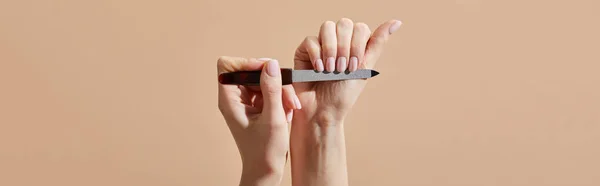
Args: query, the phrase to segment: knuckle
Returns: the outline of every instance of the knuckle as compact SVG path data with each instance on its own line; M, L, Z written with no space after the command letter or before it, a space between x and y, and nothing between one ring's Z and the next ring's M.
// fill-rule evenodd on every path
M352 28L354 23L353 22L351 19L346 18L342 18L337 22L337 26L343 28Z
M306 45L311 44L318 39L317 38L316 36L307 36L303 41L303 43L308 44Z
M337 28L340 29L352 29L352 28L354 24L350 19L347 19L343 18L345 19L340 19L337 23Z
M317 47L312 47L308 49L309 54L312 55L319 55L320 51L321 50ZM319 57L317 56L312 56L315 57Z
M330 20L326 21L322 24L322 26L320 27L325 28L330 27L334 27L335 25L336 24L332 21L328 21Z
M303 43L307 43L311 40L311 36L306 36L308 37L305 37L303 41L305 42Z
M362 31L366 30L370 30L368 25L362 22L359 22L355 24L354 27L354 28Z
M226 69L226 68L228 65L228 61L227 57L223 56L220 56L217 61L217 69Z
M370 28L364 23L358 23L354 25L354 32L357 33L366 35L370 35L371 33Z
M281 92L281 87L280 87L276 85L272 84L270 85L266 85L265 90L267 94L271 95L276 94L280 94Z
M226 57L224 56L220 56L217 61L217 65L222 65L226 63Z

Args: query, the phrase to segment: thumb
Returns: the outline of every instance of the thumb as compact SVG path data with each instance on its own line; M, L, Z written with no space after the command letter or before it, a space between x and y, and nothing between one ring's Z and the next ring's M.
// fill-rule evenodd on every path
M260 86L263 97L263 113L271 116L272 119L281 119L285 122L285 116L283 108L282 97L282 89L281 70L277 60L271 60L264 64L261 74L260 81ZM281 118L275 118L279 116Z
M389 39L390 35L396 31L400 27L402 23L398 20L390 20L381 25L374 31L369 40L367 44L365 53L366 63L363 64L368 68L373 68L383 51L384 46Z

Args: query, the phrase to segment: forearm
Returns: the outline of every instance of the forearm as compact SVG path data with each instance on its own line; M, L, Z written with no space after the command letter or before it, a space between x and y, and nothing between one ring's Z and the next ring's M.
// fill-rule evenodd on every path
M348 185L346 155L345 140L344 133L343 122L306 120L293 118L295 119L292 126L291 146L292 180L293 185L304 186L341 186Z

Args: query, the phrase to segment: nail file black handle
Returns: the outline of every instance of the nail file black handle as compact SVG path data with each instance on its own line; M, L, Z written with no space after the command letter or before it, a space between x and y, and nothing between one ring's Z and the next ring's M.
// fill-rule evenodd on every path
M261 70L257 71L241 71L235 72L223 73L219 75L218 79L220 84L237 85L258 86L260 83ZM292 84L292 69L288 68L281 68L282 85Z

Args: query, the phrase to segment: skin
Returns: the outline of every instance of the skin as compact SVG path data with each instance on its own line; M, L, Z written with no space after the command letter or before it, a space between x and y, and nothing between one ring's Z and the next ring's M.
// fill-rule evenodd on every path
M334 185L339 186L348 185L345 143L343 125L346 117L358 98L367 83L367 80L347 80L343 81L300 83L293 84L303 108L295 112L291 133L291 147L292 179L293 185L311 186L316 185ZM308 36L297 49L295 56L295 69L313 69L331 72L335 70L340 72L366 68L372 69L383 51L384 46L391 34L400 27L401 21L391 20L381 24L373 33L365 23L355 23L351 20L343 18L336 22L328 21L321 25L319 36ZM334 60L336 64L331 64Z
M282 86L278 61L267 59L262 60L231 57L221 57L218 61L218 73L241 71L262 70L260 87L249 87L233 85L225 85L219 84L219 94L218 98L219 108L234 138L241 156L243 167L240 185L245 186L278 185L281 180L289 148L289 130L288 126L293 114L293 109L301 109L300 104L292 86Z
M218 73L241 71L262 70L260 87L250 87L219 84L219 108L225 119L235 140L242 159L243 167L240 185L280 185L289 150L291 150L292 176L293 185L305 186L322 185L332 185L339 186L348 185L345 144L343 126L345 118L366 85L367 80L353 80L326 82L296 83L292 86L281 86L281 78L276 69L280 68L276 60L268 59L251 59L232 57L221 57L218 61ZM318 71L353 71L363 68L372 69L383 51L383 47L390 35L400 27L400 21L392 20L383 23L373 33L365 23L355 23L351 20L345 18L335 22L327 21L322 25L318 36L307 37L297 49L294 60L294 69L314 69ZM293 122L290 134L288 123Z

